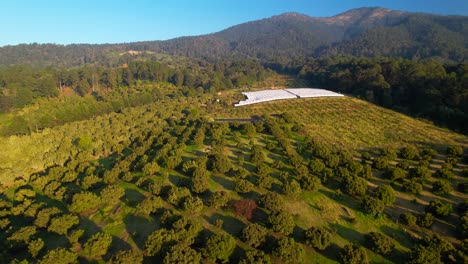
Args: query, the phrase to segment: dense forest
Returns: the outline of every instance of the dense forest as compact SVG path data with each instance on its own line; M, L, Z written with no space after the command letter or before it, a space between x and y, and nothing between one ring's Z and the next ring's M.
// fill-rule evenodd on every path
M165 41L148 41L129 43L93 45L85 44L62 45L46 44L28 44L0 47L0 65L18 65L25 64L37 66L57 66L66 67L100 63L115 60L117 55L131 51L182 56L207 60L253 58L265 61L277 58L305 57L354 56L377 57L400 57L410 59L424 59L433 58L441 61L464 62L468 57L468 18L463 16L444 16L396 11L382 8L359 8L331 17L317 18L295 13L287 13L266 19L250 22L231 27L222 31L202 36L182 37Z
M433 60L416 61L412 60L384 58L375 59L336 57L323 59L303 59L290 62L277 62L266 64L267 67L286 73L294 74L309 81L315 86L355 96L376 104L418 117L425 118L438 124L464 133L468 133L468 64L443 64Z

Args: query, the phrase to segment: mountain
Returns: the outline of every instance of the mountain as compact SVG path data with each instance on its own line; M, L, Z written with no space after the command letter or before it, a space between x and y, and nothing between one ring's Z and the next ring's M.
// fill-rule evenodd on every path
M318 18L296 13L288 13L231 27L219 32L195 37L182 37L165 41L151 41L116 44L90 45L71 45L35 44L0 47L0 65L25 64L72 66L98 62L107 62L111 56L130 51L148 51L173 55L210 59L233 57L251 57L267 60L283 57L288 58L298 56L357 56L376 57L383 56L411 58L438 58L442 60L462 62L468 59L468 16L445 16L429 14L405 12L376 7L354 9L335 16Z

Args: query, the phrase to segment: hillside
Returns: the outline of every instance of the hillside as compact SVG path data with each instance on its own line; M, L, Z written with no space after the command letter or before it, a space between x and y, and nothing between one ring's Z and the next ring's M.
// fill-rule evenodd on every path
M374 57L385 56L409 58L437 58L441 60L463 62L468 56L467 44L468 18L463 16L445 16L397 11L381 8L359 8L331 17L318 18L295 13L287 13L269 18L237 25L216 33L192 37L182 37L165 41L149 41L130 43L94 45L69 45L39 44L8 46L0 48L0 65L22 64L74 66L95 63L107 63L116 59L113 55L130 51L147 51L172 55L209 59L239 57L248 57L269 60L280 57L345 55Z
M150 262L163 259L167 264L182 258L193 258L195 262L223 261L252 263L263 259L278 263L288 262L291 255L296 263L337 263L351 243L359 246L356 250L375 263L399 263L410 258L425 257L425 252L433 246L440 252L440 259L450 257L462 262L465 254L450 246L442 250L440 245L449 241L458 247L461 238L458 233L462 212L449 210L448 216L438 210L447 204L454 207L466 200L466 184L466 157L451 145L468 146L467 138L359 100L350 98L296 99L235 108L229 104L239 95L230 91L216 96L162 98L157 102L82 121L70 123L27 136L3 138L0 160L3 186L0 191L2 262L42 259L46 263L57 255L72 262L115 261ZM248 117L261 114L266 120L256 123L218 123L210 121L214 117ZM390 246L390 250L376 251L370 238L377 231ZM438 234L430 245L420 239L427 234ZM415 218L418 222L399 222L400 214ZM324 239L318 244L316 235Z

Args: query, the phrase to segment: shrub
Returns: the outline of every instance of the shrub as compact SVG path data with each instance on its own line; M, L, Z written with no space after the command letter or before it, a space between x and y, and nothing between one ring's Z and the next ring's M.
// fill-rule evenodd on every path
M374 232L370 232L370 233L366 235L366 240L367 244L371 250L377 253L386 255L390 253L391 253L395 246L395 244L393 240L386 236L380 233Z
M364 249L356 245L346 245L341 252L340 255L341 262L344 264L365 264L369 263L368 257L367 254Z
M404 225L412 226L416 225L417 219L417 217L410 213L405 213L400 215L400 219Z
M270 264L271 262L270 256L266 254L262 251L258 250L249 250L251 251L247 251L245 256L244 258L240 260L239 264Z
M433 183L432 188L432 192L438 195L445 195L449 194L452 190L452 188L449 182L445 181L437 181Z
M171 247L165 256L163 262L164 264L181 263L201 263L201 254L193 249L188 245L187 245L183 243L181 244L176 244Z
M279 257L286 263L303 263L305 260L305 251L303 247L299 244L294 241L294 239L285 237L286 238L281 238L278 242L277 248L275 249L273 253L274 255Z
M283 189L282 190L284 194L289 196L296 197L301 193L301 188L300 184L296 181L294 180L290 180L292 181L289 181L283 185Z
M273 192L269 192L261 196L260 201L261 205L266 209L272 211L280 211L282 208L284 204L283 198L278 194Z
M139 264L143 263L143 256L140 252L133 250L122 250L115 254L112 258L111 263L116 264L131 264L136 263L134 264Z
M267 228L256 223L249 223L242 231L241 236L242 240L247 244L251 246L256 248L260 246L265 242L268 232Z
M407 173L408 172L403 169L398 167L394 167L396 168L392 168L386 171L385 174L386 178L387 178L393 181L396 180L401 179L406 177Z
M448 168L442 168L438 170L434 173L434 175L435 177L445 179L452 179L454 176L453 172Z
M186 211L196 214L201 212L203 209L203 203L201 199L197 197L193 197L192 196L185 198L185 199L182 204L182 208Z
M247 193L253 190L254 189L254 185L249 181L244 179L240 179L236 181L234 190L239 193Z
M381 185L376 189L375 193L375 197L379 199L383 202L385 206L389 206L393 204L395 201L396 200L395 193L392 187L388 185Z
M422 192L423 188L422 184L421 184L414 180L409 180L411 181L405 181L403 185L403 189L406 193L407 192L415 194L419 194Z
M417 167L411 168L409 171L409 177L413 179L417 178L420 179L426 179L430 178L431 174L427 166L417 166Z
M374 159L373 163L373 167L376 169L381 170L385 170L389 165L389 161L384 157L379 157L375 159Z
M430 200L429 205L426 206L425 211L434 215L441 217L445 217L449 215L450 215L453 210L452 205L449 203L445 203L438 199L432 201L431 202Z
M233 253L236 246L236 240L232 236L228 234L223 232L223 233L214 234L208 239L205 246L202 250L202 254L207 258L214 261L220 260L223 264L224 263L228 262L229 258Z
M343 191L353 196L362 196L366 194L367 188L367 182L364 178L357 176L352 176L344 179L344 189Z
M84 245L84 251L86 255L94 258L104 256L107 252L112 242L112 236L109 234L101 232L99 232L92 236Z
M400 157L404 159L412 160L416 160L418 158L419 154L419 153L418 149L414 146L409 146L402 148L400 151Z
M229 200L229 196L227 192L223 191L217 191L213 193L212 194L208 201L208 205L213 208L218 209L223 207L227 204Z
M384 202L376 198L370 196L366 196L363 200L361 205L364 211L365 212L374 216L378 215L378 214L382 213L385 208L385 206Z
M434 217L431 213L427 212L426 213L420 214L417 219L417 223L419 226L428 228L432 225L434 221Z
M301 184L304 190L310 191L313 192L317 191L321 185L321 182L319 178L311 175L311 176L301 178Z
M461 157L463 154L463 148L460 146L448 146L446 151L447 155L454 157Z
M312 227L305 231L306 243L306 244L319 250L323 250L327 248L331 243L331 233L327 230L324 228Z
M275 232L278 232L284 235L288 235L292 233L295 226L295 222L292 216L289 212L283 211L271 214L268 218L268 222L272 228Z

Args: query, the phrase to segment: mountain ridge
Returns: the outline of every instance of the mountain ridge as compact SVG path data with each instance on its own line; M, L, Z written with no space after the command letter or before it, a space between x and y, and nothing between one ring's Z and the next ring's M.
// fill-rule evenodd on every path
M0 65L6 65L30 63L44 65L74 66L90 63L103 62L111 52L125 52L129 50L144 51L207 59L216 59L230 57L250 57L268 61L277 58L288 58L300 56L310 57L335 56L397 57L410 58L436 58L442 60L461 62L466 61L468 57L468 16L449 16L401 11L378 7L352 9L330 17L314 17L294 12L289 12L267 18L247 22L232 26L217 32L196 36L182 36L174 39L110 44L24 44L0 47Z

